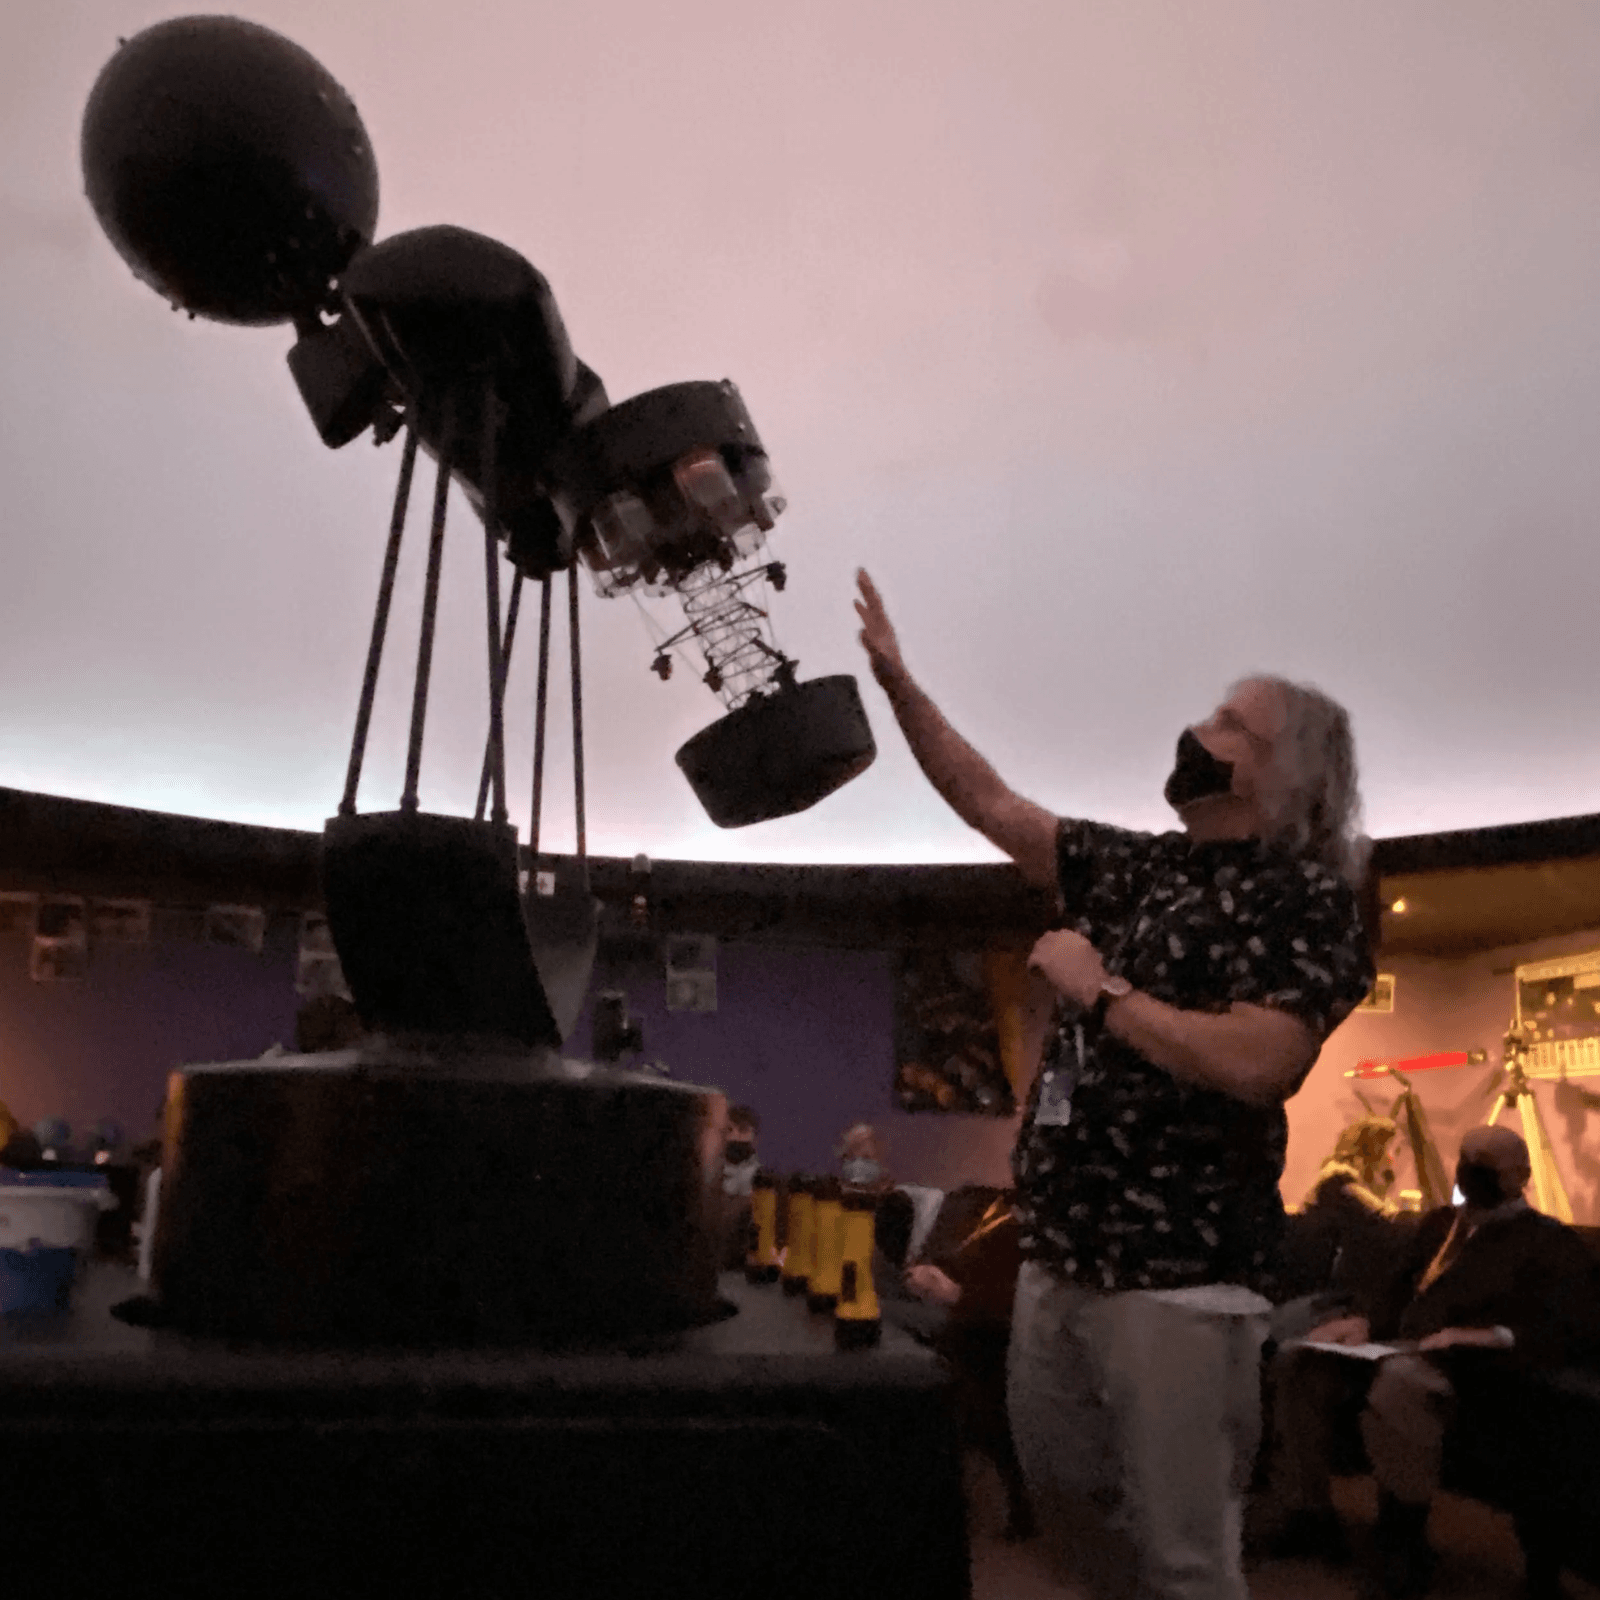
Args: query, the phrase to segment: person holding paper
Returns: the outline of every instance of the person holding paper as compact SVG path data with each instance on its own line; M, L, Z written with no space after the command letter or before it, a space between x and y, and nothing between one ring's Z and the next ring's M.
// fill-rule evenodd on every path
M1462 1140L1456 1177L1463 1204L1438 1208L1422 1219L1394 1281L1364 1308L1352 1307L1279 1351L1273 1362L1274 1454L1268 1498L1282 1520L1266 1544L1277 1554L1344 1558L1347 1546L1328 1491L1339 1431L1358 1407L1361 1437L1380 1492L1379 1543L1385 1594L1397 1597L1423 1595L1433 1566L1424 1531L1431 1500L1439 1485L1445 1434L1460 1408L1482 1384L1504 1383L1518 1369L1563 1365L1600 1354L1600 1281L1593 1256L1573 1229L1529 1207L1521 1195L1532 1174L1526 1143L1503 1125L1471 1129Z

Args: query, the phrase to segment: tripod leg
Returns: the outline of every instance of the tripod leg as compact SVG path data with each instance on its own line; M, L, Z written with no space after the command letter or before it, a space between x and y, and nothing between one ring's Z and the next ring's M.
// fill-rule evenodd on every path
M1556 1164L1552 1147L1531 1088L1525 1086L1517 1095L1517 1104L1530 1157L1539 1209L1570 1226L1574 1216Z

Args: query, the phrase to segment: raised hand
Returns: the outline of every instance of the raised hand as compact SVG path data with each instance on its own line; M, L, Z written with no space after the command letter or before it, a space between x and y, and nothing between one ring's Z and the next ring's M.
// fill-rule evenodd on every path
M876 588L864 569L858 569L857 578L860 596L855 602L855 608L863 624L859 638L869 657L874 674L882 684L886 677L902 673L904 669L896 634Z

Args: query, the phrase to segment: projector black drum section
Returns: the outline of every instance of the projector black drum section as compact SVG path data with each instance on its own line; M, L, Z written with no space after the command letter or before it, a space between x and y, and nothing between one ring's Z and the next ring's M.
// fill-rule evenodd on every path
M876 747L854 677L840 674L781 687L773 693L752 698L687 741L675 757L710 819L723 828L742 827L796 813L815 805L864 771L876 757Z
M473 1050L447 1040L412 1046L371 1038L358 1049L324 1055L190 1067L172 1075L152 1279L161 1324L195 1336L336 1346L455 1347L600 1341L666 1333L718 1319L718 1215L725 1100L712 1091L614 1068L563 1062L552 1052Z

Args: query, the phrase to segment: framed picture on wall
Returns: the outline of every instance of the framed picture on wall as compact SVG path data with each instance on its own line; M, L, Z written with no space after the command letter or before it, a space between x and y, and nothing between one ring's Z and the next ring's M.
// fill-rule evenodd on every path
M204 935L206 942L245 949L259 955L263 949L267 914L262 907L214 904L207 907Z
M347 1000L351 998L325 915L319 912L305 912L302 918L297 962L296 991L301 997L308 999L331 995Z
M152 901L141 899L97 899L89 901L88 914L90 940L94 943L140 946L150 944L152 929Z
M1394 1009L1395 991L1395 978L1393 974L1379 973L1367 995L1357 1006L1357 1010L1364 1012L1392 1013Z
M665 963L666 1008L670 1012L714 1013L717 1009L717 941L713 936L693 935L673 935L666 940Z
M44 896L39 900L35 917L30 964L30 977L36 982L54 982L81 979L87 971L88 951L86 905L82 898L73 896Z
M0 895L0 937L11 935L23 938L31 937L39 895L30 892L2 891Z
M1021 1047L1020 1007L1027 979L1023 952L915 950L902 953L896 977L894 1098L901 1110L936 1111L1006 1117L1014 1114Z

